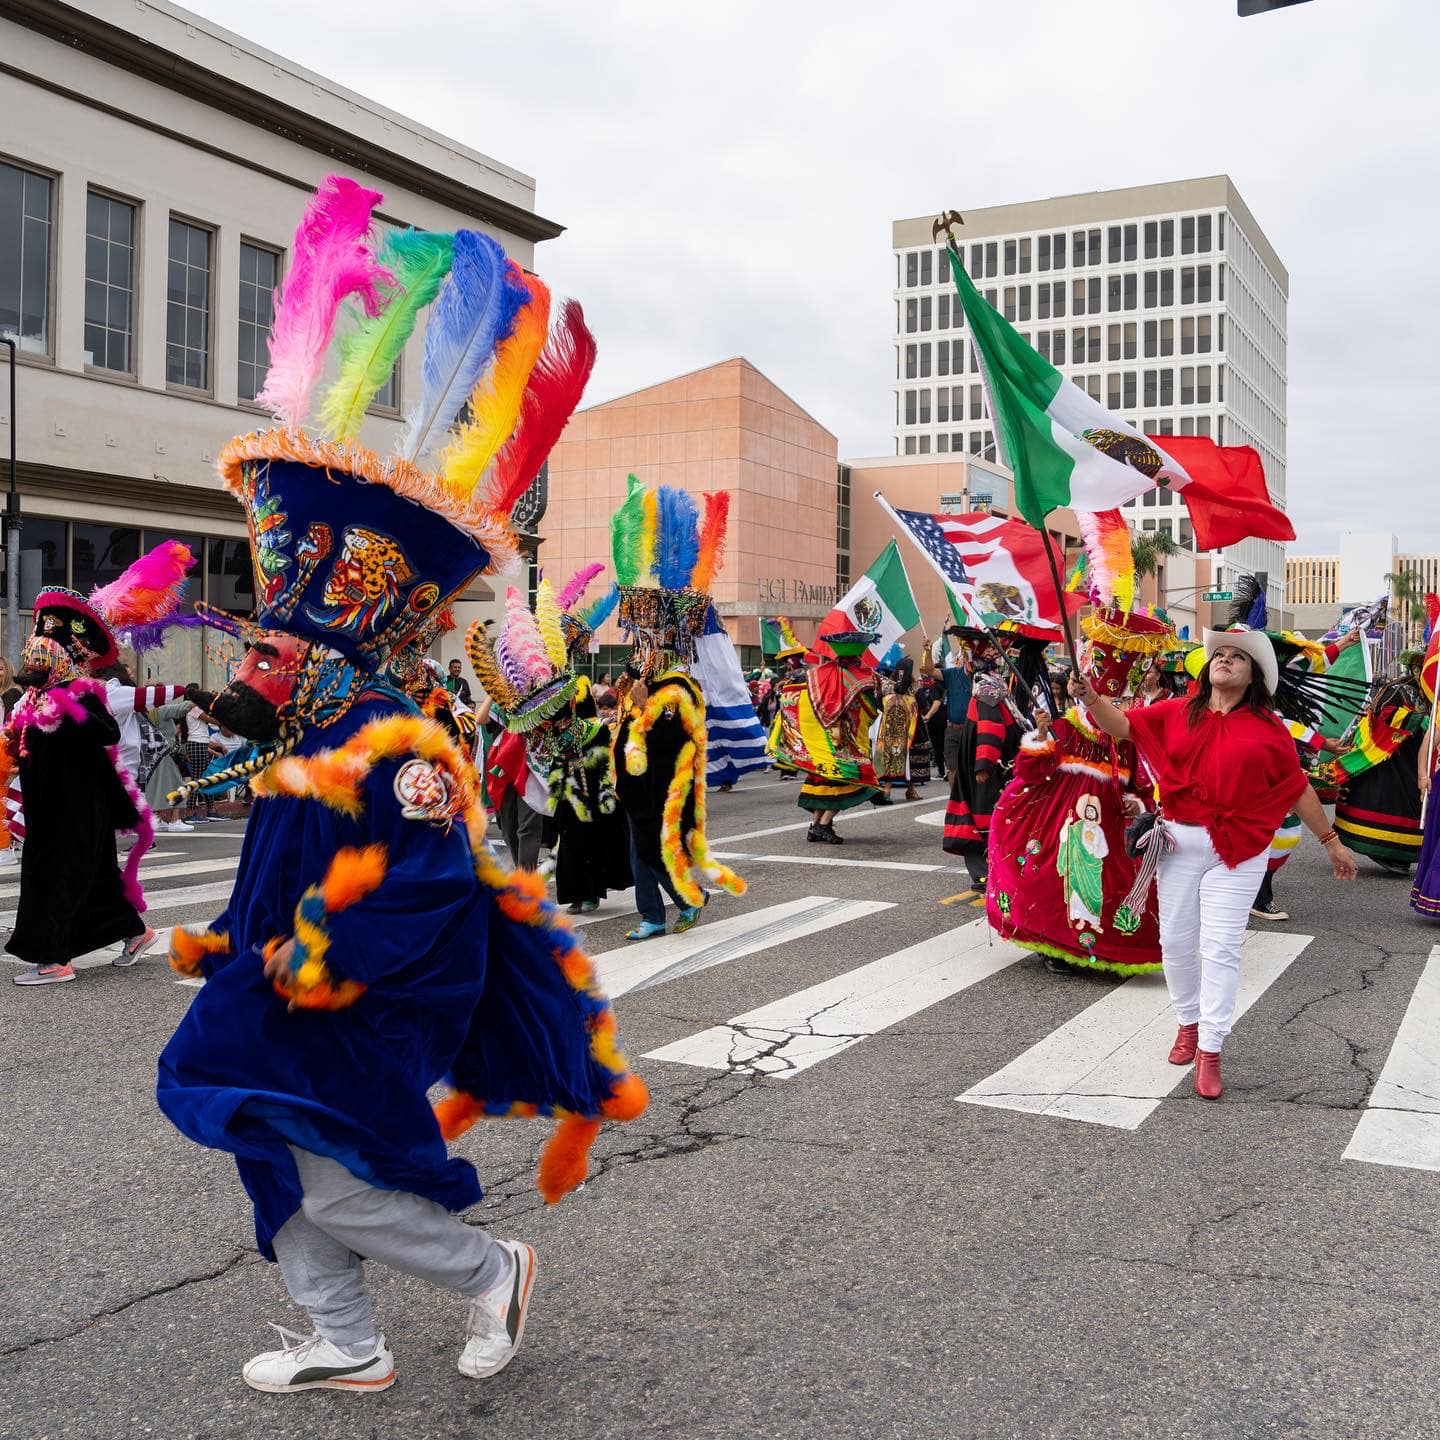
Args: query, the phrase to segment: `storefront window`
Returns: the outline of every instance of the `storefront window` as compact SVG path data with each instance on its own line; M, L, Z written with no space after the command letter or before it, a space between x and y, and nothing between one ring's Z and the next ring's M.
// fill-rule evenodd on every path
M208 543L206 570L208 602L219 609L238 614L248 614L254 609L254 585L248 540L211 538Z
M140 556L141 533L138 527L120 527L78 523L72 526L72 588L84 593L113 581Z
M20 595L22 608L32 608L35 596L42 588L66 584L66 523L60 520L24 517L20 533ZM8 575L0 564L0 598L8 598Z

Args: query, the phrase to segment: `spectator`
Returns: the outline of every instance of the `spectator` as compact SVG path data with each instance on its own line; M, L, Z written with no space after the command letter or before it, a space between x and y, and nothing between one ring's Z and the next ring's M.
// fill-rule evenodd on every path
M211 728L207 717L198 705L191 705L186 715L183 739L184 751L189 777L197 779L203 776L214 754L211 743ZM189 824L206 823L212 818L213 798L196 791L190 797L191 809L184 817Z
M471 688L462 674L462 662L458 657L449 662L448 671L444 679L444 688L468 707L473 708Z
M180 817L178 806L170 805L167 797L179 788L188 776L188 750L180 747L187 745L179 730L193 708L188 701L182 699L160 707L151 712L150 721L165 746L156 759L144 781L145 798L155 815L157 832L188 833L194 828Z
M0 658L0 704L3 708L4 717L8 719L10 712L24 693L16 683L14 669L8 658Z

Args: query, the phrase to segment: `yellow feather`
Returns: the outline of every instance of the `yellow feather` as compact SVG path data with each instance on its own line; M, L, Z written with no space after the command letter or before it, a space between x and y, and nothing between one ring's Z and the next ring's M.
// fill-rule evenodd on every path
M557 671L566 669L568 661L559 607L553 588L548 580L542 579L537 587L535 618L547 655Z

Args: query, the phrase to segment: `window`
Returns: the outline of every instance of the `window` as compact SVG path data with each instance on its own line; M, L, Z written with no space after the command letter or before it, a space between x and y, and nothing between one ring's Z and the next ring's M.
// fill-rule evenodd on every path
M922 454L926 454L930 453L931 445L931 437L927 435L919 436L918 453Z
M1144 358L1154 358L1158 353L1158 321L1145 321L1144 326Z
M1122 297L1122 277L1118 275L1113 275L1108 278L1106 289L1106 307L1109 312L1113 313L1120 310Z
M920 254L920 285L927 286L933 283L932 262L932 251L926 250Z
M1066 232L1060 232L1053 235L1053 264L1055 269L1064 269L1066 260Z
M123 374L133 374L134 266L135 206L91 190L87 195L86 229L84 341L87 365Z
M980 420L984 418L983 409L983 387L978 384L974 384L969 387L969 407L971 420Z
M936 437L936 451L939 453L947 453L949 449L949 434L941 434Z
M1071 313L1077 317L1085 314L1085 302L1086 288L1084 279L1076 279L1073 284Z
M166 384L202 390L210 387L210 290L212 231L172 217L169 223L169 246L167 307Z
M1218 328L1216 348L1218 353L1223 353L1224 349L1225 331L1225 317L1223 314L1218 317Z
M1156 433L1162 436L1174 434L1174 421L1170 418L1161 418L1158 422Z
M1064 318L1066 313L1066 290L1064 282L1056 282L1053 286L1053 312L1055 318Z
M1144 224L1144 258L1152 259L1157 257L1158 249L1158 222L1151 221Z
M1101 398L1101 381L1098 375L1092 374L1087 377L1086 384L1086 391L1090 398L1098 404Z
M1017 264L1017 242L1012 239L1004 242L1004 274L1008 276L1016 274Z
M1136 261L1137 256L1137 232L1138 228L1136 224L1132 223L1124 226L1123 255L1123 261L1128 262Z
M940 376L947 376L950 372L951 342L941 341L936 348L936 374Z
M1107 330L1107 351L1106 358L1110 361L1116 361L1121 359L1122 341L1122 327L1118 324L1110 324Z
M1158 271L1148 270L1144 274L1144 304L1146 308L1154 308L1158 303Z
M1151 489L1143 492L1141 502L1144 507L1154 507L1157 503L1155 490ZM1147 528L1149 528L1151 522L1147 522Z
M1101 312L1101 287L1102 283L1100 277L1091 277L1087 283L1087 297L1088 313L1097 314Z
M1187 216L1181 219L1181 255L1193 254L1195 247L1195 217Z
M1051 248L1051 238L1049 234L1038 236L1037 259L1037 270L1046 271L1050 270Z
M1196 366L1196 402L1200 404L1209 404L1211 400L1211 366L1207 364Z
M1064 364L1065 344L1065 332L1062 328L1052 332L1052 363L1058 365Z
M1217 267L1217 300L1222 303L1225 301L1225 265L1222 261Z
M1158 370L1148 369L1143 372L1143 392L1144 398L1143 403L1147 406L1155 406L1158 402Z
M1119 263L1121 258L1122 226L1110 226L1108 230L1108 237L1107 257L1110 264Z
M138 528L76 523L72 527L72 587L86 593L98 586L112 582L140 556L141 533Z
M1198 253L1210 253L1212 246L1212 217L1208 214L1197 216L1196 249Z
M1041 357L1048 362L1051 360L1051 332L1042 330L1037 336L1037 350Z
M910 252L905 256L906 272L906 278L905 282L907 288L915 288L918 283L918 275L919 257L917 252Z
M917 420L917 390L909 389L904 392L904 424L913 425Z
M1128 311L1135 309L1137 304L1137 276L1135 272L1129 272L1123 278L1123 308Z
M1171 356L1174 352L1174 321L1169 318L1160 322L1159 347L1160 356Z
M1216 250L1223 252L1225 249L1225 235L1226 217L1223 211L1217 217L1217 241Z
M1216 402L1223 404L1225 400L1224 380L1225 368L1223 364L1216 365Z
M1197 303L1206 304L1211 303L1212 293L1212 267L1208 264L1197 266Z
M1195 267L1187 266L1181 268L1181 305L1195 304Z
M983 248L978 242L970 246L970 260L968 268L968 272L972 280L983 278Z
M1051 319L1051 286L1047 283L1041 283L1036 288L1036 319Z
M1107 406L1113 411L1118 411L1121 407L1121 376L1117 373L1112 373L1107 378L1106 401Z
M1071 364L1076 365L1085 363L1085 327L1077 327L1071 330Z
M1198 317L1196 322L1197 328L1196 349L1198 353L1209 353L1212 347L1212 317L1208 315L1203 315Z
M965 397L965 387L961 385L948 387L951 418L952 422L959 422L964 419ZM960 437L956 437L956 449L958 447Z
M918 303L916 299L910 298L905 301L906 310L905 329L906 333L915 333L918 327Z
M1160 223L1160 258L1165 258L1174 254L1174 220L1165 220Z
M1181 367L1180 398L1182 405L1190 405L1195 403L1195 370L1193 366Z
M1136 395L1136 388L1137 372L1133 370L1123 371L1122 407L1128 410L1134 408L1137 402Z
M912 455L916 453L916 437L912 435L904 437L904 453L908 455Z
M1195 319L1191 317L1183 317L1181 323L1181 336L1180 353L1184 355L1193 354L1195 347Z
M242 241L240 247L238 334L239 363L238 368L238 396L241 401L253 401L263 388L269 367L268 339L274 318L274 296L278 283L281 256L276 251Z
M1017 304L1016 287L1007 285L1004 290L1004 315L1006 319L1013 322L1016 318L1016 308Z
M1162 308L1174 306L1174 269L1165 269L1160 272L1160 304Z
M920 310L920 318L919 327L921 332L929 332L932 327L932 297L926 296L921 298L919 302Z
M1127 322L1123 328L1123 359L1135 359L1137 355L1137 322Z
M50 304L53 183L50 178L0 161L0 330L14 334L21 352L50 355Z
M1028 238L1019 240L1019 273L1026 274L1031 272L1032 241Z
M1211 419L1207 414L1196 418L1196 434L1202 436L1209 437L1211 434Z
M997 275L998 242L988 242L985 247L985 278L993 278Z
M1170 406L1174 404L1174 369L1166 368L1159 371L1159 406Z
M983 293L987 304L994 308L998 308L997 303L997 290L993 288L987 288Z
M937 314L936 329L941 330L946 330L950 328L950 310L951 296L947 293L942 293L937 299Z
M1031 317L1032 287L1027 284L1019 287L1019 306L1018 317L1021 322L1029 321Z
M1088 231L1088 262L1092 267L1101 264L1101 231L1098 227Z
M927 343L919 345L919 378L929 378L931 371L931 346Z
M1091 364L1097 364L1101 362L1102 356L1102 327L1097 325L1089 327L1088 332L1087 361Z
M918 373L918 347L912 343L905 346L905 358L904 379L915 379Z

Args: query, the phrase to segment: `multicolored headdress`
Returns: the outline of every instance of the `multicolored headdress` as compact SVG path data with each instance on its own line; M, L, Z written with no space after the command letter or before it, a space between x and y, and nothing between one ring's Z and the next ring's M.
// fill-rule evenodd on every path
M342 176L324 180L301 220L269 343L271 364L260 400L274 411L278 428L237 437L220 453L220 478L246 507L252 541L258 622L331 647L362 670L378 669L479 573L504 569L516 555L509 516L575 409L594 363L595 346L578 303L566 302L552 326L550 292L540 279L523 271L488 234L393 231L375 252L367 239L380 194ZM395 454L379 457L355 439L366 409L385 384L426 306L429 310L420 387ZM338 346L338 374L318 398L318 434L304 432L342 301L354 300L362 314Z
M566 650L572 661L581 652L587 649L594 634L615 609L620 599L619 587L612 583L598 599L582 607L580 603L589 585L604 569L602 561L581 568L567 583L557 598Z
M772 622L779 636L781 646L774 651L773 658L777 660L785 660L801 657L806 653L806 647L797 637L788 617L779 616Z
M711 598L709 591L721 563L728 521L729 493L722 491L705 494L703 525L695 499L682 488L667 486L649 489L632 474L626 499L611 519L612 555L619 592L618 623L635 648L632 662L645 675L652 675L667 655L686 667L693 662L695 641L704 629Z
M535 610L532 614L521 592L513 586L507 590L505 621L493 646L479 620L467 630L465 644L475 674L499 711L507 730L529 734L568 708L575 695L577 679L569 664L557 598L547 579L538 585Z
M1110 699L1125 695L1130 688L1135 668L1145 662L1160 663L1176 642L1174 629L1163 615L1142 610L1128 612L1117 607L1097 609L1082 621L1082 629L1090 641L1086 659L1086 671L1097 692Z
M95 671L115 663L122 642L141 652L159 642L167 626L183 622L178 614L187 590L186 575L196 560L186 545L168 539L135 561L117 579L85 595L65 587L53 586L40 591L34 602L34 634L53 640L67 650L78 672Z

